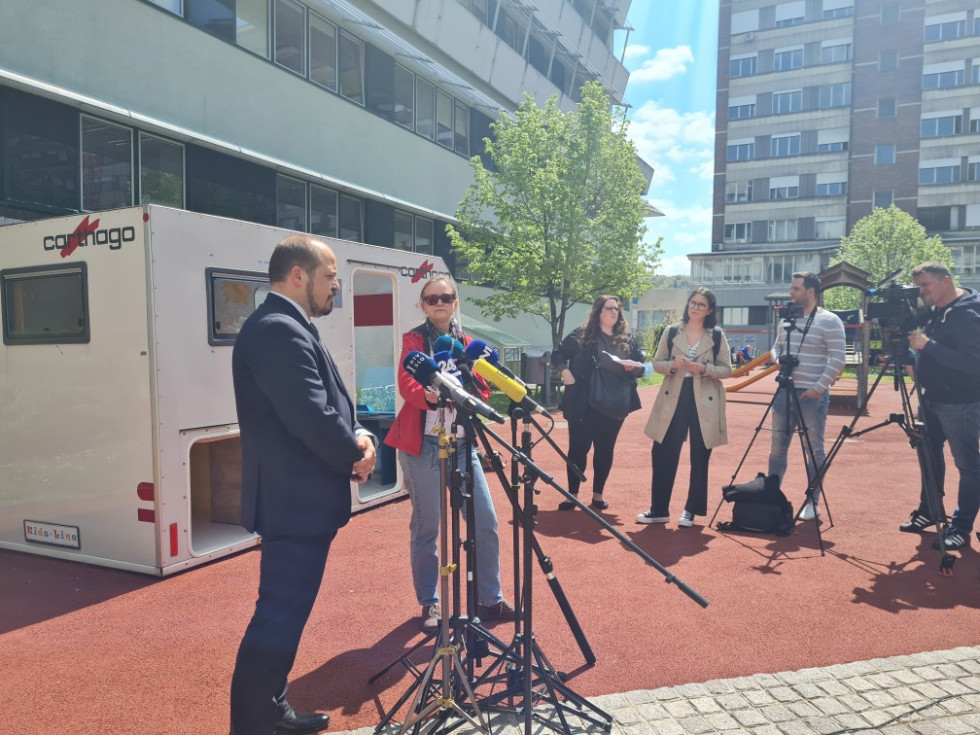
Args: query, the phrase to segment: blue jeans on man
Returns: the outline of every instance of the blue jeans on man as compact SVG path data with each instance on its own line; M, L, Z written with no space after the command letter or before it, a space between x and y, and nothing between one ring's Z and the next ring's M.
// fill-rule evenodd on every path
M926 398L923 402L923 413L929 438L929 444L933 454L937 485L941 494L944 485L945 465L943 445L948 443L959 477L957 506L952 518L951 526L966 536L971 532L980 508L980 402L960 404L937 403ZM921 512L926 513L927 507L923 497Z
M794 406L790 405L788 390L780 387L773 401L772 407L771 442L768 471L768 475L777 475L782 479L787 469L789 448L799 424L799 418ZM824 391L818 398L809 398L802 396L806 389L794 388L799 399L799 413L806 428L806 434L817 467L812 466L809 449L804 451L804 455L808 479L813 479L826 460L824 441L825 428L829 407L829 391ZM821 489L819 485L814 490L812 500L816 505Z

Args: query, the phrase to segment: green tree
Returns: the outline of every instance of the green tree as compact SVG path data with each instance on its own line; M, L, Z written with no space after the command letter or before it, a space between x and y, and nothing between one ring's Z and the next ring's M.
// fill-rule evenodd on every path
M870 281L877 283L901 268L905 271L899 282L911 283L910 270L924 261L937 260L952 268L952 258L949 250L938 236L928 237L925 228L913 217L893 204L886 209L874 208L872 214L856 222L849 235L842 238L840 249L832 264L845 261L868 272ZM861 306L861 294L849 288L837 288L828 291L825 298L825 306L830 309L855 309Z
M623 115L613 113L609 100L598 83L585 84L577 110L564 113L553 96L541 109L527 93L513 117L503 113L493 125L494 139L485 141L495 171L486 170L478 156L471 160L475 179L457 210L460 228L446 227L452 243L469 280L496 285L502 291L475 302L493 319L529 314L541 315L552 327L552 343L557 347L564 333L567 312L577 302L589 302L602 293L615 294L629 300L647 289L660 254L659 240L653 246L643 243L645 207L642 198L645 183L637 163L637 152L627 136L627 123Z

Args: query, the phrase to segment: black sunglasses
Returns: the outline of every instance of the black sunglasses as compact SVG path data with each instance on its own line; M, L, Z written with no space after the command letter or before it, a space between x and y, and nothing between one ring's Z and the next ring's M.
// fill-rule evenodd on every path
M451 304L455 302L456 298L455 294L441 294L437 295L427 295L422 297L422 299L428 306L434 306L441 302L444 304Z

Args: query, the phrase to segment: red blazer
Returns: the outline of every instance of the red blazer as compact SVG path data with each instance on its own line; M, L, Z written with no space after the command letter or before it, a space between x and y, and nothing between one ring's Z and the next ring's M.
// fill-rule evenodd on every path
M432 409L425 397L425 388L406 372L402 365L409 352L416 351L426 352L425 340L419 332L412 330L404 334L402 340L402 350L398 370L398 389L405 402L397 415L384 441L385 444L416 456L420 454L422 445L426 411ZM479 376L473 375L478 386L481 400L486 401L490 394L490 389ZM464 346L470 344L471 338L464 334L462 338Z

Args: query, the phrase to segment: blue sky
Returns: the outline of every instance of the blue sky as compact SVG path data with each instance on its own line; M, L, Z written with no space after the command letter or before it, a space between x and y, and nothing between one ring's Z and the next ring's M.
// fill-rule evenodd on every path
M628 103L629 132L642 158L656 168L647 199L668 216L648 219L646 239L652 242L663 236L660 275L690 274L690 266L685 254L710 251L717 44L718 0L633 0L627 19L632 28L625 49L624 64L631 73L624 97Z

